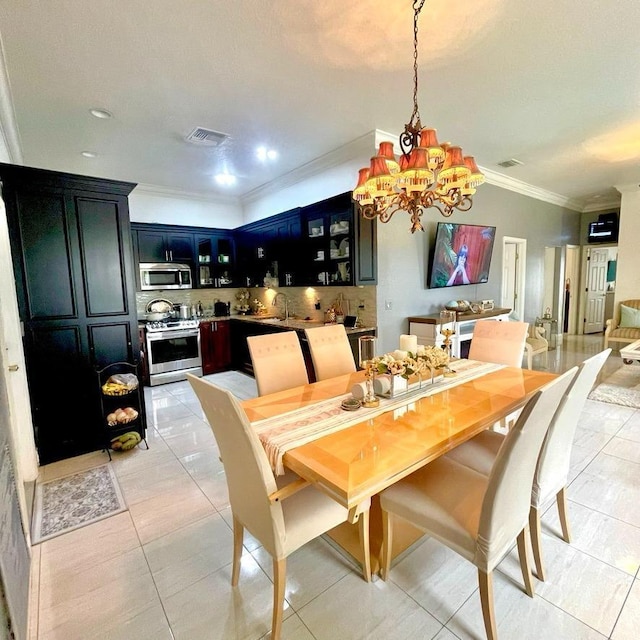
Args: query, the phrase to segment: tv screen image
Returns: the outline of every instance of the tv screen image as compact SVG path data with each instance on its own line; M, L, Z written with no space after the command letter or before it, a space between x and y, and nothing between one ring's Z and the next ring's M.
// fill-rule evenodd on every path
M435 288L484 283L488 281L492 253L495 236L496 227L488 226L438 222L437 229L431 264L430 288Z

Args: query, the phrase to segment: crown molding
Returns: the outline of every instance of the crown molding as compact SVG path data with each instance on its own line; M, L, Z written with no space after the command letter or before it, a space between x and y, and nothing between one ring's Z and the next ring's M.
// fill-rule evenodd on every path
M202 192L194 192L148 184L140 183L134 188L133 194L139 194L163 197L170 197L194 200L218 204L228 204L239 205L240 199L236 197L228 196L219 196Z
M375 132L371 131L338 148L331 151L287 173L244 194L240 199L243 204L254 202L263 196L286 188L347 162L363 157L370 158L375 146Z
M15 164L23 164L23 160L19 130L18 130L13 103L10 81L7 70L4 52L4 47L0 35L0 131L9 155L10 161Z
M584 206L582 212L589 213L596 212L614 209L619 209L621 204L620 198L611 197L604 199L598 201ZM636 191L640 191L638 188Z
M629 183L621 185L614 185L614 187L620 194L637 193L640 189L640 184L636 183Z
M543 189L517 179L480 166L480 170L485 176L486 183L536 199L579 212L583 212L583 206L580 201Z

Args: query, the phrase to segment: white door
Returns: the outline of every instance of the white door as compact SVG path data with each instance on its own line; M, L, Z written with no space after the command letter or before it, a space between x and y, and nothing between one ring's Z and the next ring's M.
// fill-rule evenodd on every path
M606 278L608 258L608 249L589 248L587 252L586 275L586 297L584 327L584 334L600 332L604 331L604 314L606 291Z
M526 240L517 238L503 237L503 246L502 282L501 301L501 308L508 308L513 310L513 315L517 320L522 320L524 316L524 294L523 283L525 282L526 262Z

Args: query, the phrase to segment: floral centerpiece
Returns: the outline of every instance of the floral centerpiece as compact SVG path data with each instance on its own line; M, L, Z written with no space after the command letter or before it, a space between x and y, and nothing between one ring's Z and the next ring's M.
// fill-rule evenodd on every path
M377 373L390 375L391 381L391 395L394 395L393 386L393 381L399 377L404 379L404 384L398 385L403 392L407 390L407 381L411 378L417 377L420 382L428 377L433 378L436 370L447 367L449 360L449 354L439 347L419 345L415 353L399 350L379 356L373 359L371 364Z

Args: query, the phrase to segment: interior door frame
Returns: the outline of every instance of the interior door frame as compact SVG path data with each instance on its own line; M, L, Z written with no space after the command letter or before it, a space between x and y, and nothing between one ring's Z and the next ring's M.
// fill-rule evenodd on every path
M505 246L508 244L516 244L517 257L515 281L516 302L514 306L513 313L519 320L523 321L525 314L525 287L521 285L525 282L526 274L526 258L527 240L523 238L504 236L502 246L503 250L502 255L502 274L509 265L506 264L506 255Z

